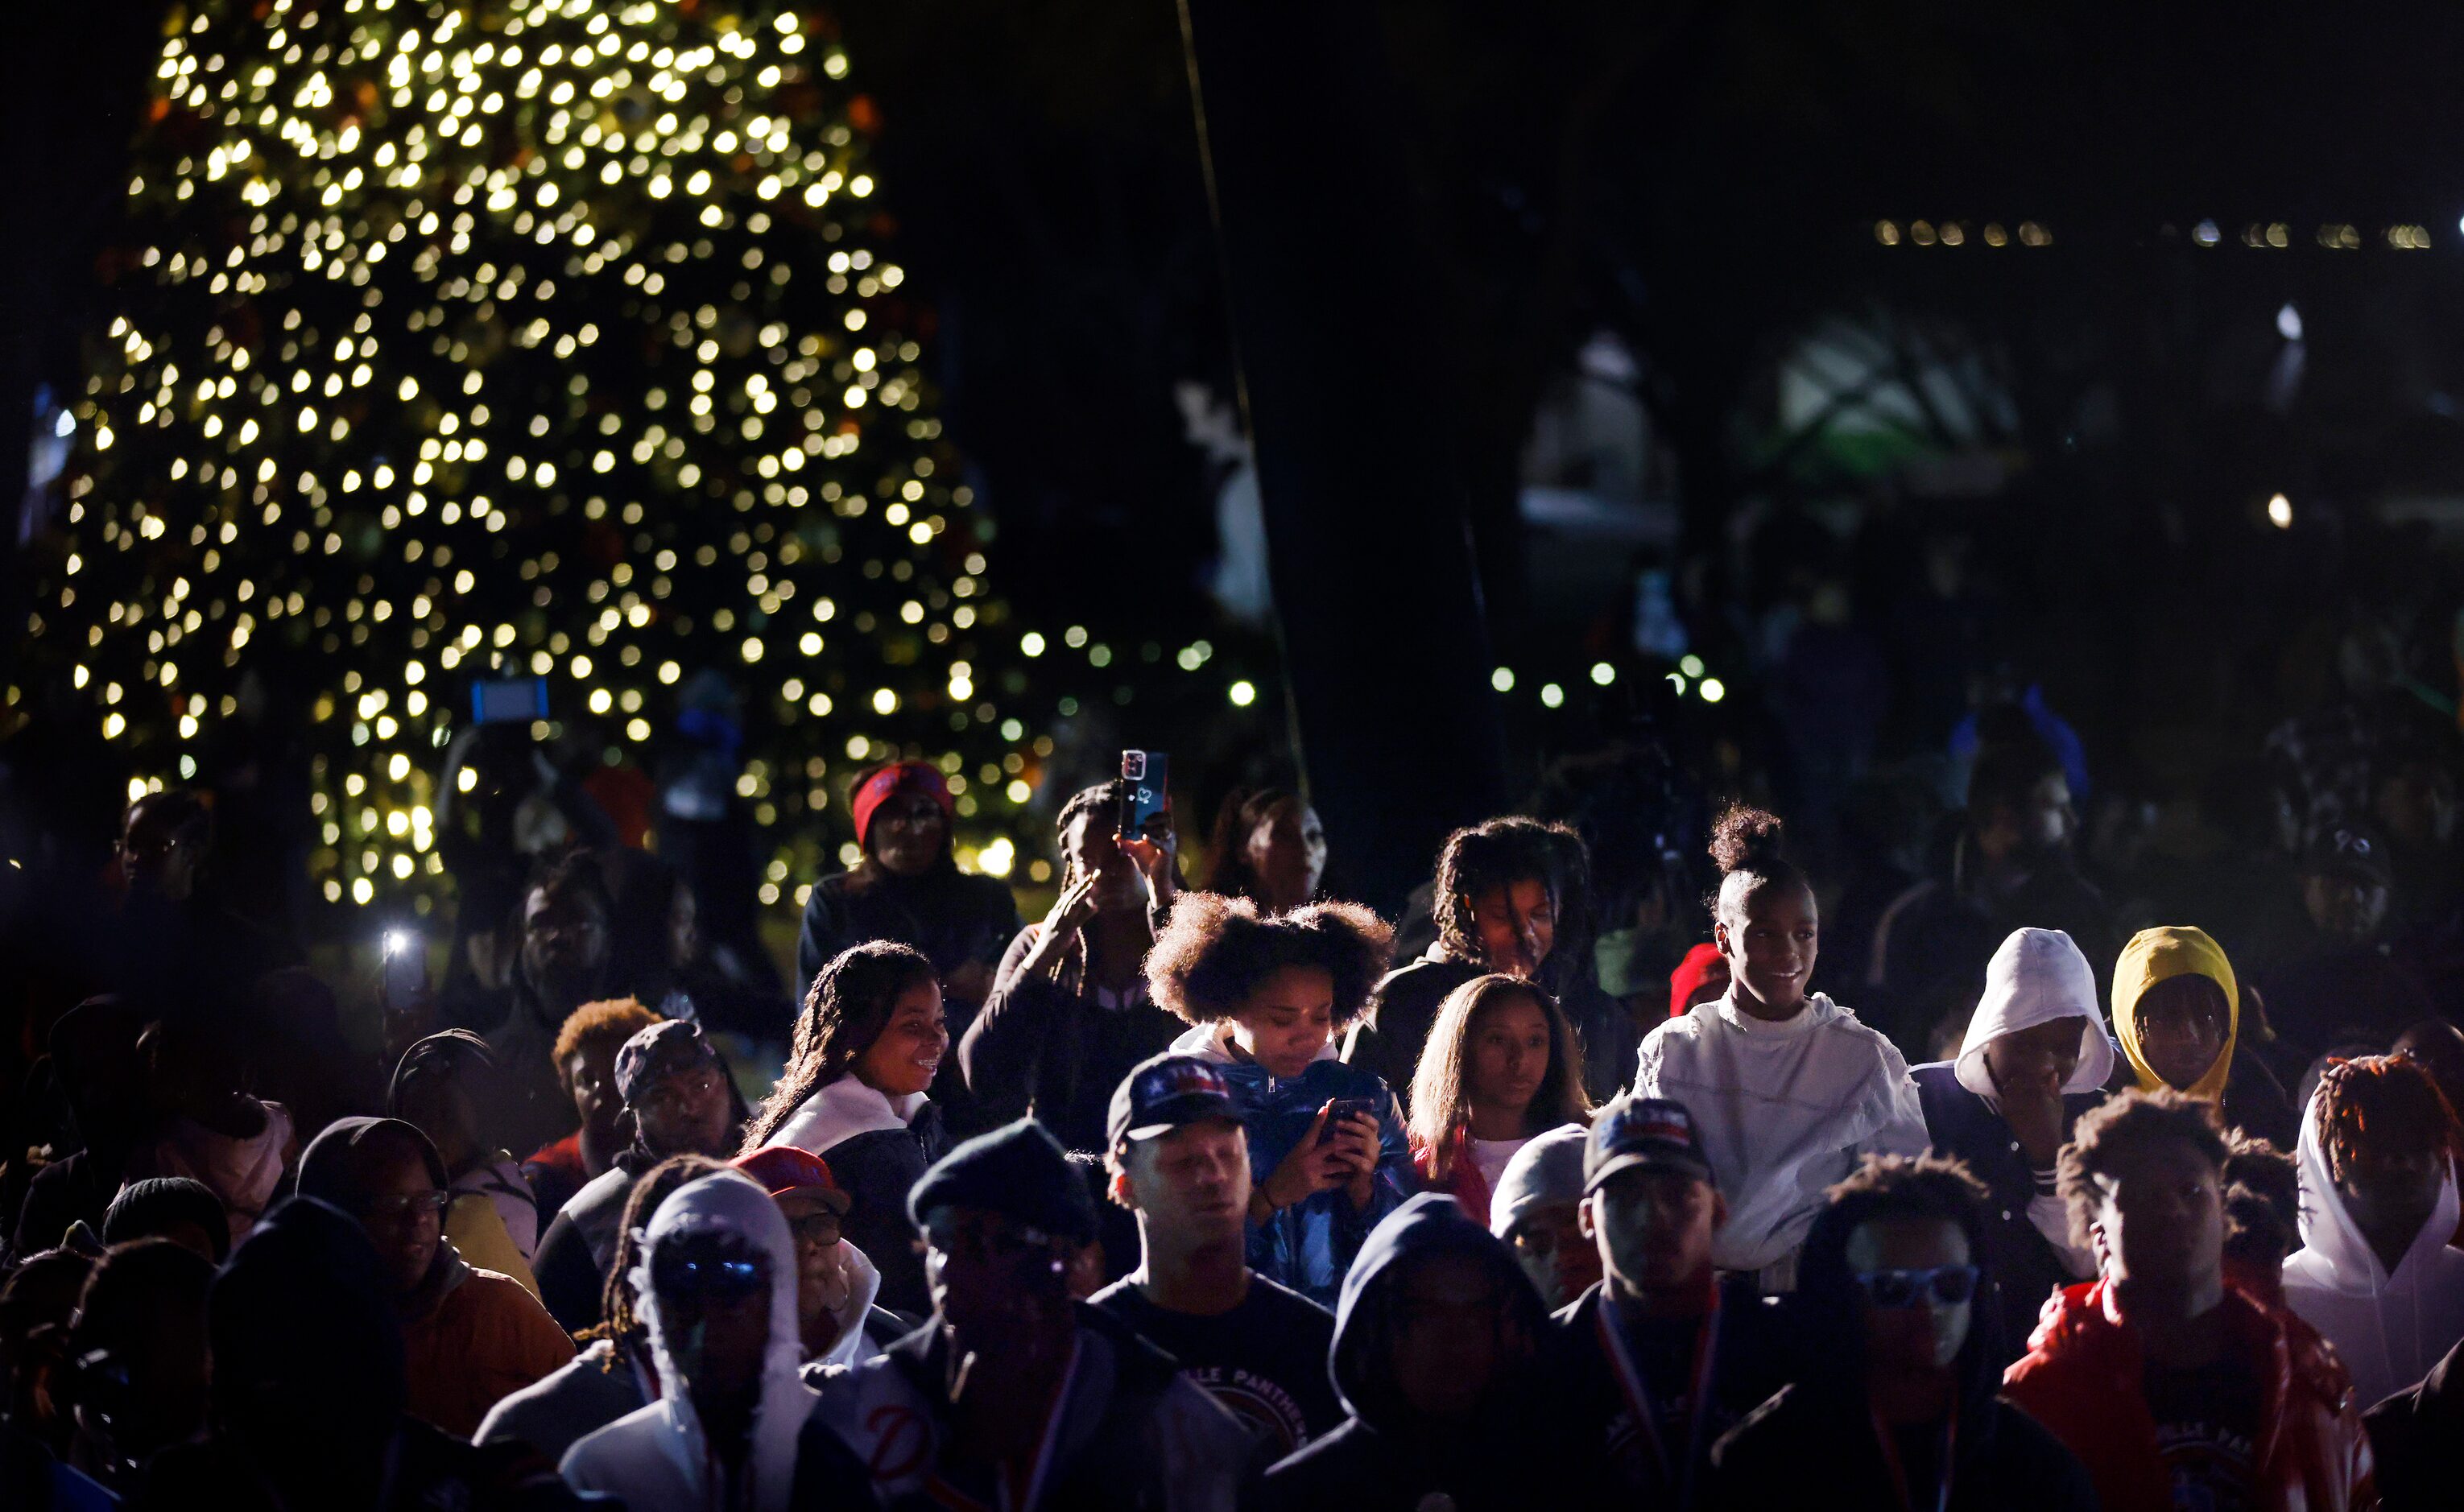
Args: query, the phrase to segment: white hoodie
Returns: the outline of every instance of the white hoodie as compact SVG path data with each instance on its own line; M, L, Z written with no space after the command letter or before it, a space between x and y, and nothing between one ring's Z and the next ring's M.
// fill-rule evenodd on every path
M722 1480L670 1348L650 1276L651 1261L664 1243L688 1235L720 1233L740 1236L768 1260L771 1274L770 1325L759 1404L751 1431L743 1507L749 1512L784 1512L793 1487L799 1435L819 1397L798 1378L802 1353L797 1308L798 1276L792 1235L776 1202L756 1183L732 1170L692 1180L661 1203L649 1221L634 1275L638 1310L647 1327L663 1391L661 1398L583 1437L567 1452L560 1467L563 1479L578 1490L605 1492L621 1498L634 1512L721 1512Z
M1999 1113L2002 1103L1985 1060L1986 1048L1994 1039L2065 1018L2080 1020L2081 1054L2077 1067L2058 1090L2065 1096L2097 1091L2112 1077L2115 1062L2114 1046L2105 1035L2093 971L2083 954L2064 931L2025 927L2009 934L1987 965L1985 988L1953 1067L1958 1085ZM2058 1194L2040 1191L2026 1210L2031 1222L2066 1260L2075 1276L2084 1278L2094 1273L2093 1256L2071 1242L2066 1205Z
M2300 1190L2299 1229L2305 1246L2286 1260L2282 1275L2287 1305L2332 1344L2352 1376L2359 1404L2365 1408L2418 1382L2464 1334L2464 1254L2447 1246L2458 1220L2458 1191L2451 1171L2431 1215L2390 1276L2346 1210L2333 1183L2310 1116L2304 1116L2298 1145Z
M1888 1040L1818 993L1794 1017L1777 1023L1754 1019L1735 1006L1733 986L1728 994L1655 1028L1640 1047L1636 1092L1680 1102L1693 1114L1729 1213L1713 1241L1712 1262L1724 1270L1761 1271L1791 1260L1825 1201L1825 1189L1851 1174L1865 1152L1917 1154L1929 1145L1921 1103L1903 1060ZM1793 1277L1784 1274L1770 1279L1783 1289Z

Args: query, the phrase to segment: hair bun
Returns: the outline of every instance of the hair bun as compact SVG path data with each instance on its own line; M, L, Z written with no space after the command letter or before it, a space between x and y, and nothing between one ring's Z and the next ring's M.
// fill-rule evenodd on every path
M1722 873L1767 873L1784 864L1782 845L1783 821L1768 811L1740 804L1729 807L1714 822L1708 851Z

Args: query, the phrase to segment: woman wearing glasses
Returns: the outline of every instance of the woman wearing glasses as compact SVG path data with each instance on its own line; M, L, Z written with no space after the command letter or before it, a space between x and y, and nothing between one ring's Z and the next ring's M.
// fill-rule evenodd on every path
M1743 1508L1804 1504L1938 1512L1966 1508L2082 1512L2099 1504L2087 1472L2061 1443L2031 1417L1994 1396L2000 1374L1999 1319L1986 1300L1984 1188L1956 1162L1931 1157L1874 1156L1832 1193L1805 1239L1793 1305L1808 1345L1806 1373L1726 1435L1714 1448L1705 1505Z
M445 1165L425 1134L403 1120L352 1117L337 1121L311 1144L299 1162L298 1194L333 1204L360 1223L376 1246L402 1320L410 1413L456 1436L468 1437L500 1398L547 1375L572 1358L573 1343L537 1300L513 1278L466 1263L443 1236L444 1214L451 1201Z

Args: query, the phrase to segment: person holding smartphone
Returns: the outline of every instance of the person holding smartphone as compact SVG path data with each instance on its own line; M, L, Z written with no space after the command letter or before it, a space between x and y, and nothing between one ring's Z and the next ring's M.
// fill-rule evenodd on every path
M1375 1073L1336 1058L1333 1038L1363 1008L1391 951L1391 931L1371 910L1357 904L1327 903L1269 915L1249 901L1196 892L1181 901L1146 961L1148 983L1156 1000L1191 1026L1170 1050L1220 1066L1240 1103L1255 1183L1249 1201L1248 1261L1252 1270L1331 1307L1368 1232L1415 1189L1410 1149L1393 1093Z
M1078 791L1062 808L1057 824L1063 866L1059 895L1045 918L1026 926L1007 947L988 999L958 1040L959 1062L982 1117L1031 1111L1069 1150L1102 1152L1111 1093L1135 1065L1168 1048L1180 1026L1150 998L1142 964L1179 891L1169 813L1155 815L1137 836L1123 840L1118 831L1120 785L1108 782Z

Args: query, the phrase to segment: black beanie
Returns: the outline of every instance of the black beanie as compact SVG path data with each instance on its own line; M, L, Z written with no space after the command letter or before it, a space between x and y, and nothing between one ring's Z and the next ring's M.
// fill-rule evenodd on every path
M1086 1244L1096 1238L1096 1213L1083 1177L1072 1168L1061 1144L1040 1124L1028 1116L960 1144L929 1170L911 1192L908 1203L910 1217L920 1231L929 1213L939 1208L975 1208L1001 1214L1023 1224Z

